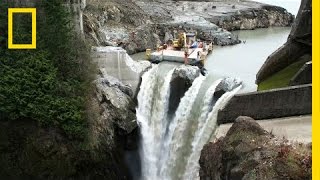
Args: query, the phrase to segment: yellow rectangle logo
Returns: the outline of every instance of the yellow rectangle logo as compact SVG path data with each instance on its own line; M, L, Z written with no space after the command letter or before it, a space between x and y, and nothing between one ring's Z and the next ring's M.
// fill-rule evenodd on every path
M8 49L36 49L36 8L9 8L8 11ZM32 17L32 43L30 44L13 44L13 14L16 13L31 13Z

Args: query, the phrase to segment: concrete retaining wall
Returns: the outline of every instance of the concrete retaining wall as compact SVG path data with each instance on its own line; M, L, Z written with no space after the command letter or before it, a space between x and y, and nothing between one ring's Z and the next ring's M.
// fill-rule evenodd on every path
M258 120L261 119L266 119L284 117L300 115L311 114L312 112L312 87L311 83L306 85L296 86L272 90L250 93L235 95L222 110L219 111L217 120L218 124L231 123L239 116L248 116Z

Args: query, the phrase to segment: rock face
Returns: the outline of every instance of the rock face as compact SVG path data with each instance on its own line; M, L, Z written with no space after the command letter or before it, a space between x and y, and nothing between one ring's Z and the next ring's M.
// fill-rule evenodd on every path
M194 66L184 65L180 65L182 66L178 67L174 70L170 84L171 89L170 87L169 108L169 114L171 114L175 112L180 102L180 100L184 95L186 91L190 88L194 80L200 75L200 69Z
M300 8L296 19L294 23L290 34L286 43L276 51L268 57L268 58L257 74L256 83L259 83L272 75L277 72L283 69L289 65L300 60L301 57L307 55L311 56L312 52L312 13L311 9L312 0L302 0Z
M312 62L307 62L296 74L290 81L289 84L290 86L294 86L304 84L312 84Z
M201 153L200 161L199 161L201 168L199 173L200 179L207 180L218 180L223 179L242 180L251 180L290 179L295 179L300 180L307 179L311 179L311 148L303 144L291 144L287 141L283 139L279 140L271 134L262 129L252 118L246 117L239 117L227 133L226 137L218 139L215 143L209 143L205 145Z
M84 19L84 28L86 39L94 45L102 45L121 46L130 54L143 51L148 48L153 49L170 39L177 37L179 31L192 32L196 32L198 38L208 41L212 41L217 45L231 45L240 43L240 39L227 30L248 29L275 26L290 26L293 21L293 16L282 8L263 4L251 1L239 1L231 0L226 2L217 0L211 1L179 1L167 0L163 1L157 0L144 0L128 1L122 0L118 1L114 0L104 0L100 1L94 0L88 0L87 5L83 15Z
M283 8L274 6L266 5L261 5L260 7L249 10L240 10L228 16L224 16L212 17L211 21L221 27L230 31L233 30L247 30L259 28L265 28L273 26L278 26L283 27L291 25L295 17L292 15Z
M60 130L54 127L46 128L39 127L34 121L22 120L8 122L0 121L0 164L2 168L0 170L0 179L21 179L27 177L31 179L111 179L130 179L130 175L127 168L124 157L124 151L137 149L137 139L138 135L137 126L135 119L135 105L130 97L132 90L114 78L102 74L94 83L95 87L91 104L88 126L88 138L84 141L80 141L76 139L70 139Z

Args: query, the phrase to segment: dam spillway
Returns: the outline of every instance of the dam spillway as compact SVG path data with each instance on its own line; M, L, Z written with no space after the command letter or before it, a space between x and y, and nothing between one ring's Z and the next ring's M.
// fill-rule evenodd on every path
M185 91L180 100L175 111L169 111L172 89L173 74L177 73L177 68L192 68L184 65L179 66L171 64L152 65L154 66L142 76L142 81L137 99L138 99L138 107L136 108L137 120L140 127L141 137L140 151L141 165L141 175L140 179L149 180L149 179L160 180L191 179L198 179L198 173L199 167L198 162L203 145L209 141L216 128L217 113L234 94L240 90L241 84L238 80L230 78L220 79L216 80L208 75L204 76L198 74L193 81L191 86ZM223 89L222 95L216 96L215 91L220 91Z

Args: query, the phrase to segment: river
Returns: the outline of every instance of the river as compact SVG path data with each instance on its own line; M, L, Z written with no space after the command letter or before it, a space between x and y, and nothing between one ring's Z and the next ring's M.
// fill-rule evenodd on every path
M290 27L272 27L272 28L238 31L234 31L233 33L237 34L241 40L246 42L234 46L230 46L220 47L216 46L213 53L209 56L207 60L206 67L210 74L217 78L228 76L240 78L243 82L243 89L239 92L251 92L257 90L257 86L255 83L256 75L262 65L270 54L283 45L286 41L291 29ZM300 0L256 0L259 2L280 6L285 8L291 13L295 15L297 14L300 4Z
M147 72L143 74L139 93L137 98L138 104L136 111L141 134L141 140L139 150L141 165L141 171L137 170L131 170L134 172L142 172L134 177L140 180L155 180L198 179L199 166L198 161L203 145L208 142L215 131L217 127L216 121L218 112L236 93L254 91L258 88L255 84L255 77L257 72L269 55L286 42L288 35L290 32L290 27L285 28L271 28L243 31L234 31L244 43L232 46L215 47L213 53L208 57L206 65L209 75L205 76L199 75L194 81L191 86L184 94L179 103L175 112L169 112L171 92L175 92L171 85L174 69L180 66L179 68L191 68L183 65L168 63L162 63L155 65ZM217 88L221 83L227 91L219 97L211 96L220 89ZM133 60L145 59L145 53L140 53L132 56ZM227 78L226 77L240 78L243 83L241 86L237 79ZM282 5L278 3L287 1L289 0L277 0L275 5ZM293 5L292 8L284 7L288 9L294 9ZM286 3L292 5L296 3ZM296 5L300 4L297 0Z
M238 31L232 32L238 34L240 39L247 43L242 43L237 45L221 47L217 46L215 47L213 52L207 59L205 66L209 73L216 78L226 77L227 76L240 78L243 82L243 88L240 92L247 92L256 91L257 87L255 83L256 75L262 65L269 55L286 42L288 35L290 31L290 28L269 28L265 29L249 30L242 31Z
M205 66L209 73L217 79L223 77L239 77L243 82L243 88L239 93L257 91L257 86L255 83L256 75L259 70L269 55L283 45L286 41L291 29L290 27L272 27L270 28L251 30L233 31L233 33L238 35L241 40L246 42L237 45L220 47L221 46L215 46L214 51L208 58ZM280 6L286 8L291 13L295 15L297 14L300 4L300 0L256 0L259 2ZM139 53L132 56L135 59L144 59L144 53Z

